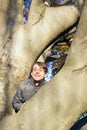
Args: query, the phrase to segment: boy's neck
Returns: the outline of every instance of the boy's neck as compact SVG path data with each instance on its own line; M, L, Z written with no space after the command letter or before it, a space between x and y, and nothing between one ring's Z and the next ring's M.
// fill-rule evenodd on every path
M41 80L39 81L34 81L35 86L39 86L39 84L43 81Z
M35 86L38 86L40 83L41 82L35 82Z

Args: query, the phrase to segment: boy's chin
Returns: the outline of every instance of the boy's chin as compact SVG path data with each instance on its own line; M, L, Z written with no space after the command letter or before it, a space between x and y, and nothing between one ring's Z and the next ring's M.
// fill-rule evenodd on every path
M35 82L39 82L43 80L44 79L36 79Z

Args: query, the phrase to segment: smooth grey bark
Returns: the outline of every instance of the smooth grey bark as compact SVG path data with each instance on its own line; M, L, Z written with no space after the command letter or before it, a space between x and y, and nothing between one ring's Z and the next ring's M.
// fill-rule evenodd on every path
M75 40L72 44L66 63L60 72L49 82L42 87L35 96L28 101L20 111L17 115L12 108L11 102L14 94L20 82L28 77L32 65L35 61L41 52L50 41L63 31L76 22L80 15L78 10L73 6L68 6L53 8L47 7L43 5L41 0L39 6L35 8L39 1L33 0L32 4L29 19L29 23L25 26L21 21L22 16L19 10L16 18L17 18L13 27L11 31L11 37L10 42L7 42L6 47L2 48L1 55L1 71L0 75L2 79L0 81L2 90L0 88L1 94L1 99L0 108L1 114L0 129L3 130L21 130L19 129L26 130L68 130L80 115L83 112L87 109L86 96L87 98L86 91L86 80L87 76L86 71L86 43L87 39L86 38L86 29L83 25L87 26L86 19L87 19L86 15L87 7L87 1L85 0L83 11L81 17L78 28ZM3 45L2 39L0 44ZM16 14L16 9L13 14ZM3 18L4 22L7 20ZM53 24L54 22L55 20L55 24ZM8 32L6 36L9 34Z

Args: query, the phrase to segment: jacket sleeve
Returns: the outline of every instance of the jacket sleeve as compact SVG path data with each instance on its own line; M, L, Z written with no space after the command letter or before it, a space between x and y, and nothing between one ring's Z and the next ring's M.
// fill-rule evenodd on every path
M21 106L23 105L25 101L22 95L22 91L21 87L19 87L16 93L13 98L12 103L12 105L16 113L20 110Z

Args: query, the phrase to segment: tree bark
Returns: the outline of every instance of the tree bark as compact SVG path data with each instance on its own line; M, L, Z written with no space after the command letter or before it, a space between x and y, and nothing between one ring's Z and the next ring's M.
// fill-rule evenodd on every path
M66 63L62 69L52 80L47 83L39 90L37 94L32 97L23 107L17 115L12 108L11 102L15 92L20 82L28 77L31 71L31 67L38 57L42 51L52 39L72 25L77 21L80 15L76 7L73 6L53 7L52 8L44 6L41 0L37 1L33 0L30 11L29 16L29 22L25 25L23 24L22 19L22 8L19 9L19 7L22 7L22 4L18 2L16 4L14 0L12 2L13 7L8 5L11 3L7 1L2 7L2 11L8 9L8 15L6 18L6 11L4 11L4 16L2 12L2 18L0 26L2 31L0 37L0 50L1 48L0 57L0 69L1 67L0 76L0 85L1 83L0 92L1 96L0 103L0 129L3 130L44 130L68 130L77 119L82 112L86 111L87 107L86 98L87 97L86 92L86 77L87 79L86 69L87 65L86 60L86 40L87 42L86 33L86 22L87 18L86 14L87 8L86 9L87 4L87 0L85 0L84 6L81 18L79 24L75 40L72 44ZM4 7L10 7L10 9ZM6 21L10 19L7 23ZM37 6L38 3L38 8Z

